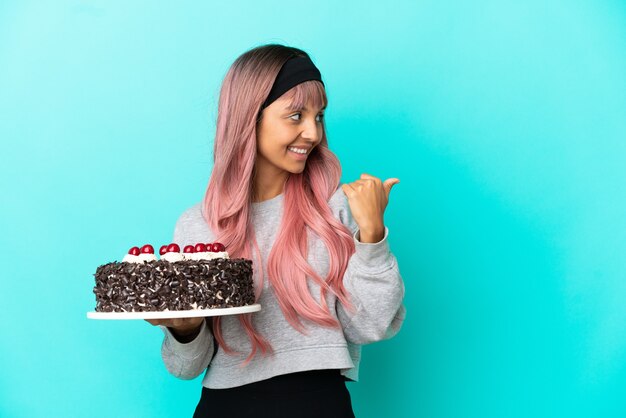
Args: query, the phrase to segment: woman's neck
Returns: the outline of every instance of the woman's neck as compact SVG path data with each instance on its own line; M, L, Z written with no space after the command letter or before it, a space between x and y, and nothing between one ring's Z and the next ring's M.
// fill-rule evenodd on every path
M278 173L276 172L271 173L260 171L262 172L256 171L253 181L253 191L252 202L261 202L275 197L283 193L285 183L288 177L289 173L284 171Z

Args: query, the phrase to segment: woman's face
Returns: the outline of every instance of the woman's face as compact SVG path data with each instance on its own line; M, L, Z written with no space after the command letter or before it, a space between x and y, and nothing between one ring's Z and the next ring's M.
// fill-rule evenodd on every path
M312 151L321 141L324 127L323 116L324 109L313 108L310 100L303 109L289 109L291 99L286 99L283 95L263 110L262 116L257 128L257 152L256 167L257 173L267 176L275 175L281 176L303 172L307 159Z

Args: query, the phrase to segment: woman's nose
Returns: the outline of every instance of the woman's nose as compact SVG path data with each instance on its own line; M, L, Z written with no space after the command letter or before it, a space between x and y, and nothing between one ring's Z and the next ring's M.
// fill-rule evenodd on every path
M304 129L301 134L303 138L316 143L321 139L321 128L318 124L315 118L306 118L304 125Z

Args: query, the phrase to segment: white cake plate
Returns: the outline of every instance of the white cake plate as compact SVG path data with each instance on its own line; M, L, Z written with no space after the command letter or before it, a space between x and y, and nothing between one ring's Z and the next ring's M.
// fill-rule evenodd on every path
M225 308L203 309L176 311L163 311L141 312L87 312L87 318L92 319L115 320L144 319L164 319L179 318L200 317L221 316L256 312L262 309L260 304L254 304L240 307Z

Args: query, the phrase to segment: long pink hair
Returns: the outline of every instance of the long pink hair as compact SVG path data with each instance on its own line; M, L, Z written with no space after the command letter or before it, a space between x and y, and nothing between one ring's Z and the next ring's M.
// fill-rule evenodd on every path
M298 332L307 333L302 322L303 318L323 326L338 327L339 323L329 309L326 296L330 293L336 296L343 305L353 309L342 281L348 262L355 249L350 231L332 215L328 201L338 187L341 175L341 166L335 155L329 150L324 128L320 144L310 154L303 173L289 175L284 187L284 208L280 228L267 262L268 277L285 318ZM260 253L251 223L251 208L257 149L256 131L262 114L261 108L282 65L293 56L307 56L305 52L296 48L272 44L251 49L236 59L225 76L219 98L217 128L214 144L214 166L203 203L204 217L219 242L223 243L231 256L253 259L255 275L255 293L257 301L263 288L263 272ZM303 107L310 99L318 109L326 105L327 99L323 85L317 81L307 81L292 88L283 96L291 100L291 106L295 108ZM327 277L320 277L307 261L307 237L312 231L324 242L329 254L329 269ZM251 313L238 316L252 344L252 350L244 363L248 363L259 350L264 354L272 351L271 346L253 326ZM234 354L224 339L220 327L220 317L213 317L213 331L218 342L228 354ZM309 279L321 287L320 304L311 295L307 285Z

